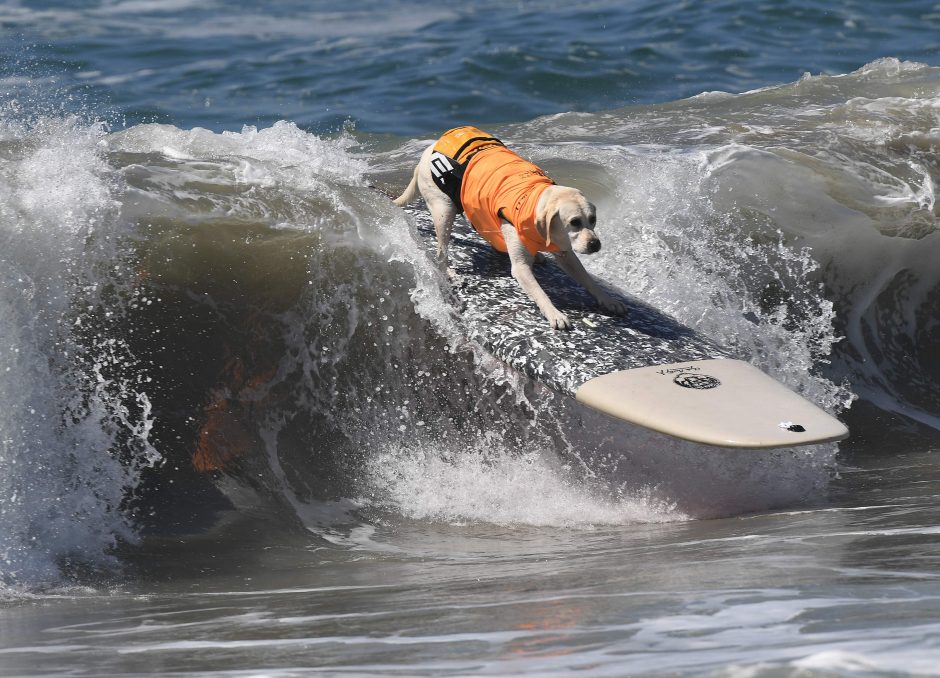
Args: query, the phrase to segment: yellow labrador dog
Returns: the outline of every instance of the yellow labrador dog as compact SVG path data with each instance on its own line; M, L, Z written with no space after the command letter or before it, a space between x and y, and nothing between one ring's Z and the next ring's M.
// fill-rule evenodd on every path
M595 233L596 209L577 189L555 185L541 169L509 150L497 139L474 127L458 127L447 132L432 146L425 150L405 191L394 203L405 206L421 195L427 203L434 225L438 243L438 259L444 267L447 262L447 250L454 218L463 211L475 230L495 248L510 255L512 275L555 330L571 329L569 318L554 306L533 275L532 266L535 256L542 251L552 253L559 266L590 293L606 311L622 315L626 308L601 288L585 270L575 253L588 254L600 251L601 244Z

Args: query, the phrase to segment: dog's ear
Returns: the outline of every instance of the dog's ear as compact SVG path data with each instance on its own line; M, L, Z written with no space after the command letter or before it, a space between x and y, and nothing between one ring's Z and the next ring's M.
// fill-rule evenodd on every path
M552 244L551 235L551 227L552 221L558 210L558 201L557 197L553 195L549 195L542 206L540 210L537 210L536 217L536 229L543 237L544 235L547 247Z

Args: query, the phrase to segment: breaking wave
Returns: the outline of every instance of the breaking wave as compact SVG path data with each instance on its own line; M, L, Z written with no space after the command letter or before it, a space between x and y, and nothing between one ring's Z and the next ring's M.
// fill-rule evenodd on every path
M618 440L612 426L522 379L466 341L442 279L412 239L409 218L369 184L393 191L404 186L425 140L392 140L350 132L322 139L288 122L220 134L152 124L111 132L104 125L67 116L26 117L13 105L0 111L0 276L0 570L6 587L59 581L61 574L110 567L116 547L148 531L197 529L185 514L255 502L320 534L379 514L411 520L576 526L672 520L757 510L817 499L832 470L835 446L734 457L717 451L704 461L681 446L652 440L654 454ZM492 130L563 183L578 186L598 205L604 251L587 262L593 273L677 317L836 414L860 396L880 408L939 429L938 314L936 159L940 137L940 69L883 59L844 76L819 76L739 95L709 93L674 103L593 114L561 114ZM172 500L197 485L216 499L201 507ZM711 490L695 485L703 472L715 479Z

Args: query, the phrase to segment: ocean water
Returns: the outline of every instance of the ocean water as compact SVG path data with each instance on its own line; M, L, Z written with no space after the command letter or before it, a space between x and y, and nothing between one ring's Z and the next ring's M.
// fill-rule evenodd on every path
M474 2L218 3L88 0L79 3L0 3L0 675L501 675L940 676L940 233L935 191L940 177L940 7L934 2ZM486 127L563 183L581 188L598 207L602 252L585 260L590 272L680 319L846 421L853 435L839 445L736 453L624 435L616 423L542 391L468 342L441 276L412 238L411 219L382 195L402 190L423 147L444 129L462 122Z

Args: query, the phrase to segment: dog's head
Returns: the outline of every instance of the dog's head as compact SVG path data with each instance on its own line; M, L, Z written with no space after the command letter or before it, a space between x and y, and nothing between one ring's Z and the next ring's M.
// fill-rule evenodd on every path
M536 214L536 225L539 233L545 237L547 244L556 244L561 250L572 250L581 254L591 254L600 250L602 244L594 232L596 221L596 207L588 201L578 189L554 185L547 188L539 202Z

